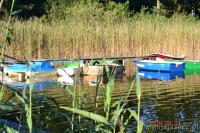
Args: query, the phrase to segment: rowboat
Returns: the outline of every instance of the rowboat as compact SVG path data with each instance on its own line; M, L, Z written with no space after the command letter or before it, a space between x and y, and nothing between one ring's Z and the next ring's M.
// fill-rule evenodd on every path
M186 65L182 62L176 62L160 61L146 60L143 60L139 61L134 61L134 62L139 70L143 70L158 71L183 71L184 69L184 65Z
M95 66L85 65L83 68L82 75L90 75L95 76L104 74L103 73L103 71L104 67L102 66Z
M83 80L82 83L85 84L89 85L90 86L94 86L101 85L103 82L103 77L101 77L94 75L85 75L87 76L83 76Z
M141 77L141 78L145 79L158 80L174 80L178 77L180 78L184 78L185 76L183 71L172 72L168 72L154 71L149 71L141 70L140 69L139 74Z
M57 75L57 69L54 67L48 62L44 61L45 62L31 62L28 64L15 64L8 66L4 67L4 68L3 72L7 75L9 76L7 77L18 77L19 82L20 81L28 79L30 76L41 75L45 76L45 75L49 76L53 76Z
M106 65L109 68L110 72L115 71L116 73L116 75L121 74L124 72L124 61L122 60L108 60L104 61L98 60L93 60L89 62L87 65L87 62L83 68L83 75L102 75L106 74Z

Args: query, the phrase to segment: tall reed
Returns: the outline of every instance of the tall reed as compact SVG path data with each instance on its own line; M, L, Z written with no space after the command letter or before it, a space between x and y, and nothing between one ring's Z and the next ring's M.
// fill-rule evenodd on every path
M27 53L31 46L31 56L34 58L49 58L53 59L58 58L69 58L92 57L125 56L138 56L153 53L162 53L171 54L175 56L181 56L182 54L186 55L190 59L200 59L200 55L198 51L200 47L200 38L199 40L200 31L198 30L200 26L200 22L191 17L176 14L170 18L166 18L161 16L147 15L140 14L131 18L123 18L121 22L117 22L105 19L105 21L93 19L84 20L80 19L78 22L76 16L72 17L71 18L50 23L45 23L39 19L30 20L26 21L16 20L12 22L13 30L11 45L6 47L6 54L22 59L27 59Z
M112 90L114 87L115 71L111 72L106 63L104 60L102 64L105 64L105 68L107 73L108 78L108 82L105 87L104 102L104 114L102 115L98 114L95 112L91 112L78 108L74 108L73 104L72 107L68 106L60 106L60 108L71 112L79 115L86 118L95 122L94 129L94 131L111 132L118 132L117 127L119 127L120 132L122 132L127 131L125 127L131 118L134 118L137 122L138 123L137 128L137 133L141 133L143 128L143 123L140 119L140 107L141 89L140 78L138 72L136 74L136 78L132 83L127 94L125 98L119 99L112 104L111 105ZM136 92L138 100L138 109L137 113L133 110L125 108L128 102L128 99L134 87L134 83L136 86ZM131 116L127 119L124 118L125 113L126 113L129 112ZM87 129L81 129L85 131L89 130ZM92 126L89 124L88 122L88 126ZM112 111L110 111L111 109L112 107ZM71 117L74 118L74 116ZM73 118L72 121L74 121ZM75 97L73 100L74 101Z
M6 31L1 33L3 33L2 36L3 40L0 40L1 52L0 58L0 62L1 68L4 64L3 63L5 51L6 44L8 43L8 39L11 37L9 36L10 30L10 26L11 28L10 24L11 18L11 13L13 12L13 8L14 6L15 0L12 0L11 8L10 10L10 14L8 19L5 25L6 25L5 29L1 29L1 31ZM2 101L4 93L4 89L3 84L0 91L0 104ZM3 81L3 73L2 76L1 80ZM3 2L2 0L1 2Z

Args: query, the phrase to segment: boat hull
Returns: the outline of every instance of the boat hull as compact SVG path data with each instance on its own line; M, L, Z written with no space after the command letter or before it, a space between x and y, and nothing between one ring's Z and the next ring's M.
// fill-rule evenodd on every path
M200 61L196 61L184 60L183 61L177 60L165 60L168 62L184 62L185 64L185 69L195 70L193 69L197 70L200 70Z
M184 63L180 63L179 61L179 63L165 62L164 61L162 62L147 60L141 60L143 61L138 61L134 62L139 70L143 70L158 71L168 71L166 72L173 71L183 71L185 66L184 67Z
M4 67L4 74L8 75L10 77L18 77L18 80L21 81L28 79L31 76L54 76L58 75L57 73L57 69L52 66L47 62L33 62L28 65L29 64L15 64L10 66Z

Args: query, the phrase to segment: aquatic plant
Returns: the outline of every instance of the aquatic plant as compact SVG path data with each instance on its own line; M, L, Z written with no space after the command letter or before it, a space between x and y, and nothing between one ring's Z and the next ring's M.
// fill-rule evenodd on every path
M6 21L6 25L5 30L1 30L4 31L3 38L4 39L0 40L1 41L3 42L1 44L0 42L1 49L0 49L1 51L0 60L0 64L1 66L5 65L3 63L5 51L6 44L9 43L10 43L10 35L9 37L10 29L11 15L10 13L7 23ZM2 85L0 92L0 103L1 103L3 98L4 92L4 88ZM16 0L12 0L12 4L10 10L11 14L13 12L13 8L15 1ZM3 75L2 78L3 80Z
M136 75L136 79L134 80L133 81L125 98L126 99L120 99L111 105L111 96L114 85L115 72L111 74L110 74L109 70L110 71L106 63L105 61L105 65L106 71L108 75L108 83L106 84L104 98L104 111L105 115L101 115L96 113L97 112L92 112L77 108L66 106L60 106L60 108L79 115L88 119L94 122L94 124L92 124L94 128L93 130L95 131L112 132L116 132L119 130L123 133L126 129L123 127L126 126L128 122L132 117L136 120L138 124L137 128L137 132L140 133L142 132L143 124L143 123L140 119L140 106L141 90L141 86L139 76L137 71ZM125 108L128 102L127 101L129 96L131 92L134 87L134 84L136 84L136 92L138 100L138 113L130 109ZM124 117L123 115L128 112L130 113L130 115L128 119L124 119ZM112 107L112 111L110 112L111 107ZM75 96L73 100L74 102L75 98ZM87 125L90 126L92 125ZM87 130L89 129L84 129Z

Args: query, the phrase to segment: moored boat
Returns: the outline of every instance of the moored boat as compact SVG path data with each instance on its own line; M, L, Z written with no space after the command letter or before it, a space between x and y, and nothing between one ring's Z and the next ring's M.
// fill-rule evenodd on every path
M158 71L183 71L184 69L184 63L182 62L174 62L160 61L146 60L142 60L140 61L136 61L134 62L139 70L143 70Z
M185 64L185 69L189 69L194 70L195 69L196 70L200 70L200 61L184 60L180 61L181 60L166 60L164 61L171 62L184 62Z
M110 72L114 72L115 70L116 74L116 75L121 74L123 74L124 70L124 61L122 60L108 60L104 61L100 60L93 60L91 61L83 67L83 75L102 75L106 74L106 65L109 68Z
M4 67L3 73L4 73L10 77L18 77L18 79L19 81L28 79L29 76L41 75L45 76L45 75L49 76L53 76L57 75L57 69L54 67L48 62L44 62L46 61L42 62L31 62L27 64L15 64L8 66Z

